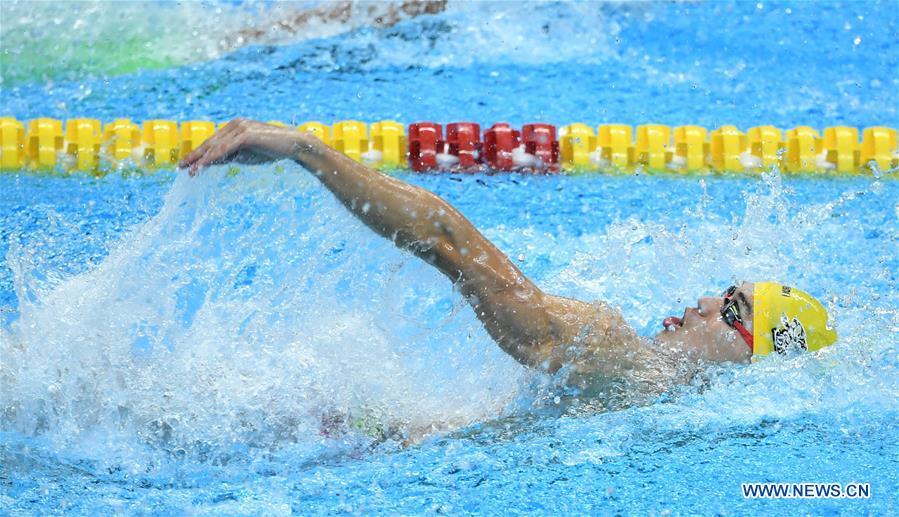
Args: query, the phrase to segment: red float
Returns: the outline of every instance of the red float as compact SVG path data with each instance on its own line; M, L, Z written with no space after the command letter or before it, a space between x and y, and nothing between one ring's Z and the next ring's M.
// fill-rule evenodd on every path
M560 153L558 140L556 138L556 129L554 125L539 123L524 125L522 129L522 141L524 144L526 153L536 156L543 164L543 170L555 171L559 171L559 157Z
M448 145L448 153L460 159L456 167L463 169L473 169L479 166L481 148L480 133L480 127L478 123L460 122L452 123L446 125L446 141Z
M514 165L512 155L512 151L519 146L520 138L520 133L516 130L512 129L507 123L495 123L491 128L485 131L484 136L484 159L493 169L506 171L514 169Z
M440 124L429 122L412 123L408 127L409 163L412 170L419 172L437 169L436 153L443 153L444 147L442 128Z

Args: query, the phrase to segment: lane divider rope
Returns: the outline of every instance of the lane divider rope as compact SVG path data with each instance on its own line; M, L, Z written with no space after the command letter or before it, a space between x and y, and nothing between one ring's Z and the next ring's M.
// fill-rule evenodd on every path
M534 123L515 128L505 123L496 123L482 131L478 123L456 122L443 125L432 122L414 122L407 126L395 121L381 121L370 124L354 120L343 120L330 125L312 121L295 127L312 133L327 144L362 163L385 170L409 168L414 171L480 172L486 170L544 173L663 171L674 173L730 172L757 173L777 166L784 172L804 174L876 174L899 167L896 129L887 127L866 127L860 134L856 127L838 126L824 128L823 133L803 125L785 131L770 125L752 127L744 132L729 124L710 131L696 124L686 126L605 124L594 127L578 122L558 128L552 124ZM0 170L106 171L124 167L170 168L226 124L207 121L148 120L139 125L123 117L104 124L92 118L57 119L37 118L24 123L12 117L0 117ZM269 123L287 127L284 123L273 121Z

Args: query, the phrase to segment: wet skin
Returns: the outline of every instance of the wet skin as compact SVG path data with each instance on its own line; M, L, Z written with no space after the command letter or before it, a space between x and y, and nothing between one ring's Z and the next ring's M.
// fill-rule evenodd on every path
M696 307L686 309L683 318L668 318L669 328L656 335L656 347L649 347L622 318L620 312L603 302L587 302L545 293L521 272L494 244L485 238L460 212L433 193L370 169L327 146L310 133L237 118L183 159L179 166L189 169L192 176L208 165L228 162L263 163L290 158L309 170L354 215L375 232L434 266L459 288L494 341L520 363L552 374L565 367L573 383L582 385L585 378L642 378L659 374L655 357L660 351L676 361L748 363L752 353L737 332L722 320L720 313L724 300L723 296L700 298ZM752 283L743 283L735 294L744 322L751 322Z
M728 325L721 316L721 311L725 301L723 296L699 298L695 307L687 307L682 318L666 318L664 328L654 339L662 346L675 346L694 356L713 362L749 363L753 352L737 331ZM747 329L752 331L752 306L754 283L744 281L733 294L738 310Z

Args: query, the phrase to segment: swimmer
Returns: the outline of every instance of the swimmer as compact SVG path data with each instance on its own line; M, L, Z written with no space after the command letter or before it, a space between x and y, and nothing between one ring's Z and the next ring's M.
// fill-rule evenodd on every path
M314 134L243 119L235 119L180 162L193 176L206 166L223 162L263 163L290 158L309 170L355 216L375 232L431 264L456 285L497 345L521 364L552 374L560 371L568 384L585 389L603 385L602 392L641 389L649 396L660 394L673 384L689 383L701 366L711 363L749 363L753 358L773 352L786 354L793 350L816 350L834 343L836 336L823 305L805 292L773 282L744 283L727 288L720 296L702 297L680 317L667 317L653 343L646 343L623 319L620 312L602 301L587 302L545 293L522 273L508 257L478 231L459 211L431 192L370 169L322 143Z
M334 2L327 2L309 9L301 5L296 10L290 3L275 12L280 15L274 19L267 20L260 25L244 28L234 33L224 36L220 44L223 50L229 51L251 44L271 44L283 39L312 33L332 32L337 27L345 28L355 19L377 28L389 28L404 20L443 12L447 6L447 0L405 0L398 4L391 2L383 2L355 3L348 0Z

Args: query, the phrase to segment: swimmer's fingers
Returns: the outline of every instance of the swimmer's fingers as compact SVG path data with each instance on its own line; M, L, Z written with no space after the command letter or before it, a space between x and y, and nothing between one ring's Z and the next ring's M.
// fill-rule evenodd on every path
M220 145L225 140L229 139L233 134L241 131L245 125L244 119L235 119L226 124L227 125L208 139L181 160L178 167L185 168L190 167L190 175L195 176L198 170L197 163L212 149Z
M207 139L199 146L183 157L179 163L179 168L187 168L203 155L215 141L219 139L231 125L230 121L224 128L214 133L211 137Z
M195 163L191 165L191 174L194 175L202 168L211 164L224 162L229 157L236 154L249 141L249 132L244 130L230 134L220 140L214 145L209 148Z
M190 167L190 175L195 176L198 171L197 162L203 158L209 151L222 144L221 142L230 138L232 134L240 130L242 125L242 119L235 119L226 124L227 125L208 139L200 146L185 157L179 165L182 167Z

